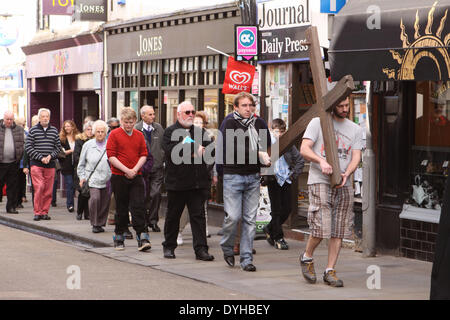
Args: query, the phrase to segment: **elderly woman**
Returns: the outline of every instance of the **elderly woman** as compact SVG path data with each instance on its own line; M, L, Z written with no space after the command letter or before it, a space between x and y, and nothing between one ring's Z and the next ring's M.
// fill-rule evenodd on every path
M76 136L75 146L73 154L74 169L75 173L74 178L74 184L79 192L78 197L77 210L77 214L76 219L81 220L84 212L84 219L89 220L89 213L88 198L86 198L81 194L81 190L79 186L79 178L77 174L77 169L81 153L82 148L85 142L94 137L93 136L92 129L93 121L89 121L83 125L83 132Z
M92 227L92 232L97 233L104 232L103 226L105 226L109 209L110 196L106 187L107 182L111 177L111 172L106 153L106 138L108 127L106 123L102 120L98 120L93 123L92 129L95 138L88 141L83 145L77 169L81 187L86 180L90 188L89 209L89 214Z

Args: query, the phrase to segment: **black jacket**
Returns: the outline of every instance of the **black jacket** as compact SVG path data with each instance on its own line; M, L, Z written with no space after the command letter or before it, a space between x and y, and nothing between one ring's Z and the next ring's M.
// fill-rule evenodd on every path
M74 173L73 153L73 152L65 156L65 158L60 158L59 161L61 165L61 173L64 175L73 175ZM66 142L61 141L61 147L65 149L66 150L70 150L69 140L64 141Z
M196 160L193 155L200 145L208 147L206 152L214 156L214 146L206 131L195 126L192 126L188 129L183 128L178 121L175 124L169 127L164 131L162 147L163 147L165 154L166 171L165 172L165 189L173 191L178 191L198 189L205 189L209 187L209 175L207 165L203 158L199 164L194 163ZM176 141L172 141L172 137L176 137ZM191 138L195 142L189 142ZM187 161L181 160L186 159Z
M431 285L430 300L450 300L450 175L446 182L446 186L444 196L444 200L441 212L438 234L436 244L436 248L432 270L431 279Z

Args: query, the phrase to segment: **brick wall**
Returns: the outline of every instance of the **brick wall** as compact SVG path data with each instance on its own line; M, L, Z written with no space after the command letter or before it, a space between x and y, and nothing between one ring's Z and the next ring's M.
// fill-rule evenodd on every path
M400 252L401 256L414 259L433 262L434 258L435 246L438 229L438 224L427 222L405 219L401 219L401 234Z

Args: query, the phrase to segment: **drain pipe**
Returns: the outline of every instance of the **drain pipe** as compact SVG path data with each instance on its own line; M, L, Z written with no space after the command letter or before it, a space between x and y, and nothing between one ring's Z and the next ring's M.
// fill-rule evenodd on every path
M372 126L373 124L371 120L372 118L373 106L372 104L373 88L371 81L367 82L366 104L367 108L366 127L366 148L363 154L363 187L362 212L363 214L362 237L363 257L374 257L376 254L375 246L376 240L375 232L376 214L376 177L375 179L376 170L375 155L373 151Z

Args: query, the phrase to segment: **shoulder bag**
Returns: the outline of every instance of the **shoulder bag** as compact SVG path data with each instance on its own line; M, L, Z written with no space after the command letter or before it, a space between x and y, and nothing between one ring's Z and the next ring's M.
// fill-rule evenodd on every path
M106 151L106 147L100 158L95 166L93 170L90 174L88 179L82 184L80 192L80 195L88 199L90 198L90 191L89 184L88 184L91 177L95 171L98 165L102 159Z

